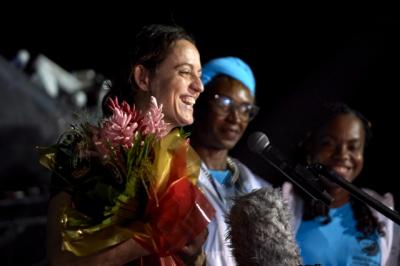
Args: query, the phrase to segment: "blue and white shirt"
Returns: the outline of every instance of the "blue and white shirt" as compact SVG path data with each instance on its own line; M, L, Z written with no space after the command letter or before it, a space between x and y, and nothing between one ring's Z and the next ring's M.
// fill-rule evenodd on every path
M216 266L234 266L236 263L229 247L230 241L226 239L227 229L227 224L224 218L228 215L233 203L232 199L240 195L246 194L256 189L267 186L270 186L269 183L254 174L244 165L237 160L233 159L234 163L236 163L239 168L239 177L235 184L223 184L213 177L210 173L206 165L202 162L198 184L216 211L215 218L208 224L208 236L204 245L204 249L207 260L207 265Z
M381 261L381 253L379 245L379 234L376 232L367 237L356 229L356 223L350 203L347 203L338 208L330 208L329 215L331 219L330 223L324 224L321 222L322 217L317 217L312 220L302 221L296 237L301 253L304 265L311 265L320 264L326 266L379 266Z

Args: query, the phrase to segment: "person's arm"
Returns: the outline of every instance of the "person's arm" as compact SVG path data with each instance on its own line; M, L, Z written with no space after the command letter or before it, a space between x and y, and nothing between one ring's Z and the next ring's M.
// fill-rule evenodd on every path
M206 265L206 257L203 248L203 246L207 238L208 234L208 230L206 227L204 231L203 231L186 245L184 246L182 250L177 253L184 263L186 265L195 266Z
M123 265L140 257L148 255L149 252L132 239L130 239L122 243L99 252L89 256L81 257L76 256L70 252L61 250L61 245L62 241L61 236L59 218L61 214L61 206L70 201L69 195L63 192L59 193L50 200L48 212L47 239L47 250L49 265L55 265L59 266L64 265L72 265L76 266L83 265Z

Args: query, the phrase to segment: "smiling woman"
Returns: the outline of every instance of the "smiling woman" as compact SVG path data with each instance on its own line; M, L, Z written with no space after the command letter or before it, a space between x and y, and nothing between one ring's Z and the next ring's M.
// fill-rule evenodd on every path
M135 260L141 265L183 265L182 259L191 259L197 255L204 239L205 228L215 212L196 185L199 168L199 159L179 131L172 129L193 123L193 106L203 89L200 78L201 72L200 56L192 38L179 26L150 25L145 27L138 33L130 71L129 84L114 83L103 102L105 117L96 125L82 125L63 135L60 141L42 159L53 172L52 197L49 204L48 225L48 252L50 265L122 265Z
M201 71L200 56L194 44L186 40L180 40L170 47L170 55L159 65L154 74L147 71L142 67L134 68L132 74L138 82L140 98L145 98L152 95L158 99L160 104L163 104L164 109L165 121L170 124L171 128L187 125L193 123L193 105L203 90L203 86L200 79L201 75Z
M399 238L396 233L393 222L350 195L350 193L334 183L327 181L323 184L334 200L329 207L308 197L304 197L303 215L299 219L299 228L297 234L297 238L304 264L339 265L397 265L396 258L399 251ZM310 131L306 138L301 144L301 157L306 164L320 163L352 183L360 174L364 165L364 150L371 136L370 123L358 112L341 103L327 104L320 112L320 117L315 128ZM371 190L365 190L371 195L393 209L393 197L389 192L382 196Z
M199 184L204 191L208 199L217 211L216 216L210 223L208 227L209 234L204 247L208 265L236 265L230 246L230 240L226 239L227 226L226 219L232 205L234 197L248 193L254 189L269 185L264 180L254 174L243 164L238 160L231 158L228 153L235 146L242 136L249 123L257 113L258 108L255 104L255 80L252 71L248 65L240 59L235 57L225 57L212 60L204 65L202 79L206 88L195 106L195 121L192 128L192 145L200 156L202 161Z

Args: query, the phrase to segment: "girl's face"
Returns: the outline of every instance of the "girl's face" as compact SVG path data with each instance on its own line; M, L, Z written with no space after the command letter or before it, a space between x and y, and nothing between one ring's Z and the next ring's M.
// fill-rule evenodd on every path
M344 178L348 181L351 182L359 175L363 167L364 158L365 132L362 121L359 118L352 114L340 114L334 118L324 127L317 134L314 141L311 146L309 161L309 163L320 163L328 167L328 168Z
M193 106L200 94L204 89L200 79L201 75L201 65L199 52L195 46L190 42L186 40L179 40L170 47L170 51L164 61L159 64L151 78L149 86L150 94L154 96L159 104L163 104L164 120L173 127L189 125L193 123Z
M242 136L248 125L249 121L248 117L240 111L245 106L254 104L254 99L248 89L238 81L227 78L219 78L211 94L211 98L207 105L206 114L202 117L196 132L203 145L213 149L222 150L230 150L235 146ZM230 106L226 104L230 102Z

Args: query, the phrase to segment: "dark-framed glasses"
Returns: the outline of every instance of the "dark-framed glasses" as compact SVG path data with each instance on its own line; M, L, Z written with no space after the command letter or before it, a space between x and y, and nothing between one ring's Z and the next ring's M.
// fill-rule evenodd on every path
M218 114L223 115L227 115L234 111L238 113L241 120L245 121L249 121L253 119L257 114L259 110L259 107L253 104L247 103L237 103L231 98L227 96L216 94L211 98L211 102L214 108Z

